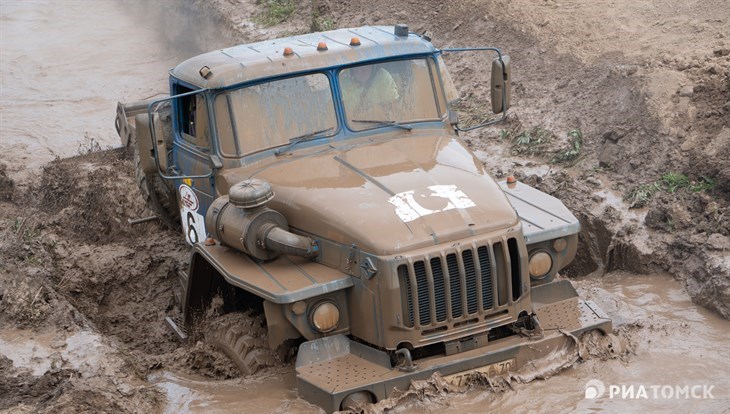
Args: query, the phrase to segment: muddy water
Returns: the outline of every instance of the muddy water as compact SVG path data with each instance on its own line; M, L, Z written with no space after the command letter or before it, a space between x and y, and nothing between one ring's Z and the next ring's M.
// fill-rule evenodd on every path
M103 341L102 337L98 334L86 331L80 331L66 336L60 333L37 333L21 330L7 329L0 332L0 354L4 355L12 361L14 366L29 370L34 376L39 376L52 369L61 368L71 368L83 373L90 372L98 373L100 369L105 369L107 364L105 363L112 351Z
M113 124L116 101L136 101L166 91L167 69L188 56L157 42L157 27L139 24L122 9L141 5L137 2L79 1L1 1L0 15L0 162L8 163L14 175L39 166L56 156L69 156L92 146L92 140L103 148L118 143ZM395 412L441 412L478 413L495 410L527 412L647 412L675 410L681 412L727 412L730 404L730 323L692 304L680 285L667 276L645 276L616 273L599 278L586 279L577 283L585 294L608 305L619 303L614 314L617 322L642 324L632 335L639 348L629 360L587 361L548 379L527 384L515 384L512 391L496 394L479 387L464 393L445 394L415 402L401 402ZM293 368L265 372L246 380L212 381L161 371L148 379L168 396L165 412L282 412L307 413L321 411L296 396ZM26 368L38 376L56 364L65 364L91 374L102 360L107 360L114 351L97 333L85 332L63 335L6 330L0 330L0 353L11 359L16 367ZM602 398L584 399L587 381L600 380L608 390L610 386L678 386L712 386L713 400ZM534 173L545 174L545 166L535 166ZM513 165L504 165L504 171L509 171ZM598 194L609 199L610 194Z
M583 280L576 283L582 294L602 305L618 325L640 324L639 328L631 328L631 340L637 343L636 352L625 361L593 359L577 365L546 380L539 380L526 384L514 384L514 390L494 394L481 386L464 393L443 394L420 401L402 401L394 412L440 413L445 412L461 413L508 412L668 412L727 412L730 408L730 323L693 304L679 283L664 275L639 275L616 272L603 277ZM317 408L296 397L294 374L291 368L240 381L215 382L179 376L172 373L163 373L150 378L170 397L166 412L183 411L217 413L250 412L319 412ZM706 387L713 398L701 399L669 398L669 388L658 388L658 398L654 399L652 386L685 387ZM604 383L605 395L595 399L585 399L586 384L591 379ZM647 393L647 398L620 398L621 394L610 395L611 385L628 391L633 387L635 397L639 396L641 386Z
M102 148L120 145L113 125L116 101L136 101L165 92L167 85L167 70L186 57L157 40L155 25L140 24L122 8L141 7L139 2L82 1L4 1L0 3L0 146L0 162L7 163L12 176L23 176L23 170L34 169L57 156L64 157L75 155L97 145Z

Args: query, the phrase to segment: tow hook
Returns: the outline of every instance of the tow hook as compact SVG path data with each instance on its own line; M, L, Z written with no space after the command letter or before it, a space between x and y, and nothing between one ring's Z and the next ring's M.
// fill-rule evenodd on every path
M544 337L544 332L536 314L532 313L533 314L523 316L515 323L510 327L514 333L527 338L536 339L540 339Z
M416 367L412 360L410 352L407 348L401 348L396 351L396 355L401 356L404 364L399 366L399 370L406 372L411 372L415 371Z

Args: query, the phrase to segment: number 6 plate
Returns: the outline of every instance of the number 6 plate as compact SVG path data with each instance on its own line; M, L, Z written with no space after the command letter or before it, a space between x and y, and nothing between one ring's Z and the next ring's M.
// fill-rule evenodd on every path
M184 206L181 209L181 215L182 227L187 242L192 245L205 240L206 234L204 219L205 218L196 211L191 210Z

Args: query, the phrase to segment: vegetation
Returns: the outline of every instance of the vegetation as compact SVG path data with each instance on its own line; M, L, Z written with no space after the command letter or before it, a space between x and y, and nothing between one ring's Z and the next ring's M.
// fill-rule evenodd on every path
M695 192L699 192L703 191L708 192L714 189L717 183L714 179L705 176L701 176L698 182L692 183L690 186L691 191Z
M488 102L471 95L466 96L468 97L461 97L450 105L450 109L457 112L459 116L459 125L463 128L470 128L496 119L494 115L484 111L484 107L488 106ZM505 138L510 132L505 131Z
M669 172L661 177L660 181L664 186L667 192L672 193L676 192L678 189L688 187L690 184L689 179L686 175L679 173Z
M321 16L315 12L312 14L312 18L310 26L310 31L313 32L327 31L335 29L335 24L334 19L330 16Z
M551 160L552 163L571 163L577 159L580 155L583 142L583 135L581 129L575 129L568 132L568 136L569 142L567 147L560 150L555 154Z
M294 0L265 0L263 3L264 10L254 18L255 22L267 27L281 23L287 20L295 10L296 6Z
M553 141L554 135L551 131L537 126L528 131L524 131L513 139L512 152L513 154L526 155L541 155L547 152L547 147L549 143Z
M700 177L698 181L692 181L685 175L681 173L670 172L665 174L658 180L654 182L637 186L632 188L624 195L623 199L630 203L629 208L640 208L644 207L657 191L665 191L669 193L674 193L681 189L686 188L693 192L710 191L714 188L716 184L715 180L704 176Z
M653 196L661 188L657 182L647 184L643 184L635 187L630 190L624 195L623 200L629 202L629 208L643 208Z

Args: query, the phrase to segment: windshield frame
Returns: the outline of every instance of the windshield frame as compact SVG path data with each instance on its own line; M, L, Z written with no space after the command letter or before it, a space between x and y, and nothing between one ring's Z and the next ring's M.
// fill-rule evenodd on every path
M319 135L296 146L296 151L319 145L324 141L329 142L351 139L358 136L371 135L373 130L382 129L400 129L400 127L384 124L361 130L350 129L346 122L339 81L339 74L341 70L360 65L418 59L431 60L437 69L435 75L430 64L427 64L434 94L439 93L437 88L444 88L438 69L437 53L420 53L362 61L350 64L316 68L311 70L294 72L272 77L254 79L221 88L210 89L209 114L213 144L219 155L225 159L232 160L239 160L245 163L251 162L271 156L279 149L289 144L289 142L247 153L242 152L237 155L227 154L222 151L222 139L238 139L237 135L227 138L221 136L218 126L218 115L215 106L215 100L222 94L231 91L273 81L319 73L324 74L328 78L335 108L337 124L335 130L325 135ZM448 116L448 104L443 108L437 97L433 96L437 103L438 112L444 112L437 118L420 119L408 122L407 124L443 124Z

